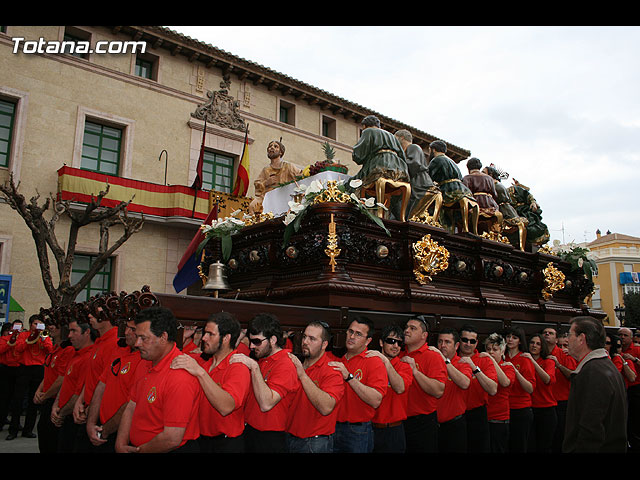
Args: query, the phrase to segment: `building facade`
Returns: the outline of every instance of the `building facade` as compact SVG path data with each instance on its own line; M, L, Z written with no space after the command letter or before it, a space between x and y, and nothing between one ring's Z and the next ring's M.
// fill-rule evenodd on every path
M132 199L130 215L144 215L145 226L119 249L82 296L108 291L134 291L147 284L155 292L174 293L172 282L180 258L210 209L210 190L232 206L246 204L246 199L232 197L235 172L246 142L250 160L248 198L253 195L253 180L267 163L266 148L270 141L281 138L286 147L284 159L303 167L324 159L322 144L328 141L336 153L335 160L348 166L352 175L358 168L351 160L351 152L361 133L361 121L366 115L377 114L384 128L392 132L405 127L414 134L414 142L424 149L437 137L275 71L162 27L0 26L0 154L0 183L6 183L12 175L25 197L54 195L79 204L109 185L108 203ZM12 297L23 306L27 316L50 304L43 285L31 233L22 219L4 200L0 200L0 274L12 276ZM97 253L98 225L83 228L77 247L73 274L80 277ZM202 192L191 190L203 140L205 149ZM450 156L458 162L470 156L469 151L448 143ZM60 241L65 243L69 222L62 217L56 229Z
M624 307L623 297L625 293L640 293L640 238L622 234L608 232L603 236L599 230L596 233L596 239L586 245L594 257L598 268L598 274L594 277L595 291L591 301L591 306L607 313L607 324L611 326L620 326L620 321L616 311L616 307Z

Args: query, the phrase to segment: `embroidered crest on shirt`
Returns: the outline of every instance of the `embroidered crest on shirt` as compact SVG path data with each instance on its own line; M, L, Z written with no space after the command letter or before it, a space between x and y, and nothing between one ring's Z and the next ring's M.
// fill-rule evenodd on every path
M359 381L362 379L363 375L363 373L361 369L357 369L353 374L354 378L358 380Z
M155 386L151 388L147 396L147 399L148 403L153 403L156 399L156 388Z
M130 369L131 365L131 362L126 362L128 363L124 365L120 371L120 374L124 375L128 373Z

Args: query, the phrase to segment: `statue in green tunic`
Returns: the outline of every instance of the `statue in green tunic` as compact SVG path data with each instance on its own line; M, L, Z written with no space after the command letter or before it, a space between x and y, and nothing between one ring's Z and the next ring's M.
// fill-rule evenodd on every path
M520 183L515 179L513 179L513 185L508 188L508 192L512 203L518 214L528 220L527 231L527 244L542 245L549 241L550 235L547 226L542 221L542 210L539 206L536 200L530 192L528 187Z
M391 133L381 128L379 119L372 114L363 119L362 124L364 129L359 140L353 148L352 158L355 163L362 167L350 180L359 179L364 187L372 186L380 178L395 182L403 182L410 184L409 174L404 151L398 139ZM391 199L389 210L392 216L398 220L404 217L401 206L401 199L396 196Z

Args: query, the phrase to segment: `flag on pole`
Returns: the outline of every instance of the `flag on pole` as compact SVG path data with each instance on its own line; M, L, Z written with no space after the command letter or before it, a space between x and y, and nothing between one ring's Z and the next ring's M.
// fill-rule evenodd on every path
M248 126L247 124L242 156L237 169L235 186L232 195L237 196L245 196L248 190L249 184L249 160L248 137Z
M198 162L196 168L196 175L193 183L191 187L199 191L202 187L203 166L205 146L206 128L207 123L205 118L201 147Z
M194 283L200 278L198 270L198 266L200 263L200 256L196 252L198 247L205 237L201 229L198 229L181 259L178 265L178 271L173 280L174 288L177 294ZM210 225L212 221L218 218L218 207L216 203L203 223L206 225Z

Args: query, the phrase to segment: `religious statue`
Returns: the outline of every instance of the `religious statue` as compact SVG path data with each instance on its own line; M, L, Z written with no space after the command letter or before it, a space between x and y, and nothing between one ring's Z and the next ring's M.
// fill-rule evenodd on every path
M459 209L464 232L469 232L469 212L472 216L471 231L477 235L477 224L479 213L479 206L472 193L462 180L462 173L454 161L446 155L447 148L445 143L440 140L432 141L429 147L429 157L428 172L431 178L439 188L442 195L442 208L455 215L455 211L450 211L452 208ZM455 217L449 220L439 213L434 211L434 218L441 218L443 225L447 226L451 231L455 231Z
M267 147L267 156L270 160L270 164L263 168L258 177L254 182L255 193L254 198L248 207L251 214L261 213L265 194L277 187L281 184L289 182L302 175L302 168L292 163L286 162L282 160L285 152L285 147L281 140L272 140Z
M395 135L398 139L404 151L410 179L411 189L411 193L405 216L409 219L423 215L428 217L428 208L435 203L437 209L443 200L440 191L434 183L428 173L428 167L423 150L417 145L413 143L413 135L407 130L404 129L396 131Z
M375 190L378 202L384 203L384 196L394 189L401 193L402 198L399 202L398 196L391 197L389 210L395 218L403 220L405 216L406 205L409 201L410 191L409 174L403 148L397 138L389 132L381 128L379 119L372 114L363 119L362 124L364 129L359 140L353 148L352 158L355 163L362 166L359 172L351 178L361 180L363 191L370 189Z
M502 221L502 216L497 201L497 195L493 178L485 173L481 172L482 164L479 159L473 157L468 160L466 164L469 174L463 177L463 183L468 187L479 206L479 214L481 218L488 220L489 227L486 231L500 232Z
M503 218L502 227L502 231L507 237L512 245L519 248L524 252L527 234L526 226L529 224L527 218L520 216L512 205L510 196L507 189L501 181L509 177L508 173L501 170L492 164L483 169L483 172L489 175L493 179L495 188L498 206Z
M527 231L527 243L535 245L542 245L548 242L550 235L547 226L542 221L542 210L538 205L536 200L530 192L528 187L513 179L513 185L508 188L508 193L517 213L528 220Z

